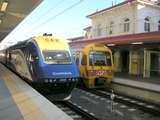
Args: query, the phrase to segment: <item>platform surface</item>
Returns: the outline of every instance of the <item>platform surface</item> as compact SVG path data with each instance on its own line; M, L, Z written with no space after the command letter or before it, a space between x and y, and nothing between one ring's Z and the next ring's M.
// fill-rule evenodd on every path
M158 92L160 93L160 84L153 83L145 81L147 82L144 81L136 80L135 80L124 78L120 78L116 77L113 79L113 83L115 83L129 86L138 88L147 90L151 91Z
M72 118L66 114L53 104L41 95L35 90L21 79L10 71L5 67L1 64L0 65L0 120L72 120Z

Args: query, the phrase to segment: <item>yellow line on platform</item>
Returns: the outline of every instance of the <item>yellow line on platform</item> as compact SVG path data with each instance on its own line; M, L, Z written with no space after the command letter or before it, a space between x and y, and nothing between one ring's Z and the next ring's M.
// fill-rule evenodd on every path
M7 69L3 67L4 69L2 70L1 68L1 76L5 82L11 94L13 99L14 99L14 101L21 112L22 115L24 120L47 120L47 118L40 109L36 105L29 96L27 96L25 92L27 92L27 89L24 91L19 87L21 82L17 84L15 80L13 79L16 79L14 75L12 74L6 74L4 70L5 69ZM11 73L11 72L7 70L7 73Z

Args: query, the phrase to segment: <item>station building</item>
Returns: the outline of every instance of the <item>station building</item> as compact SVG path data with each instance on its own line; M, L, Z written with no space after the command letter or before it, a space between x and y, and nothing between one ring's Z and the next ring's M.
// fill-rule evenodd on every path
M92 43L94 42L99 43L103 43L110 47L113 51L114 63L114 70L117 75L123 75L134 76L142 78L152 78L150 77L158 78L160 75L160 0L126 0L122 2L114 5L108 8L98 11L87 16L92 21L92 25L84 29L86 32L85 39L70 42L72 45L76 45Z

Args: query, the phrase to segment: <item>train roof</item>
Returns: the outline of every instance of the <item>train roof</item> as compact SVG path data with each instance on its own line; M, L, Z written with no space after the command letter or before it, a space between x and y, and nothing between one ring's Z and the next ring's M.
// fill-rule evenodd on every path
M103 48L101 47L106 47L104 48L110 51L111 51L110 48L109 48L103 44L99 43L90 43L92 44L83 45L85 44L81 45L78 45L74 46L76 45L72 46L73 53L74 52L79 52L84 51L88 49L89 51L89 49L95 47L93 48L97 47L95 48L99 47Z
M9 49L22 48L26 46L26 44L30 41L35 39L31 38L23 41L20 41L14 45L11 46L6 49Z
M38 46L42 46L46 45L48 49L49 48L52 48L54 44L60 43L65 48L67 44L64 40L59 39L52 36L52 34L43 34L42 36L32 37L26 40L22 41L20 41L14 45L11 46L5 49L13 49L26 47L27 43L35 41L35 42Z

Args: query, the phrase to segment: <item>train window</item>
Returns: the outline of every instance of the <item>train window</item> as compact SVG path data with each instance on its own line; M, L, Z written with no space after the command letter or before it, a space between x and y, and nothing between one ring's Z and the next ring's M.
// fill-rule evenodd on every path
M31 50L30 48L30 54L29 59L31 62L35 62L34 61L39 59L38 56L37 51L36 50L32 48Z
M58 51L50 50L46 50L42 52L44 57L45 61L52 62L71 62L71 58L69 52L67 51Z
M111 60L111 55L108 51L106 54L107 55L106 59L107 57L107 65L110 66L112 65Z
M91 53L90 51L90 55L89 62L90 66L111 66L111 57L110 53L106 52L96 51L92 51Z
M37 60L38 58L38 56L36 52L34 52L31 57L32 57L33 60Z
M82 57L81 64L83 65L87 65L87 59L86 55L83 55Z
M77 56L76 58L75 61L76 59L76 64L79 65L79 58Z
M27 61L31 62L35 62L34 61L39 59L38 53L36 49L37 49L33 43L28 43L28 44L25 50L26 54L26 57Z
M12 58L11 53L10 51L8 55L9 55L9 60L13 59Z

